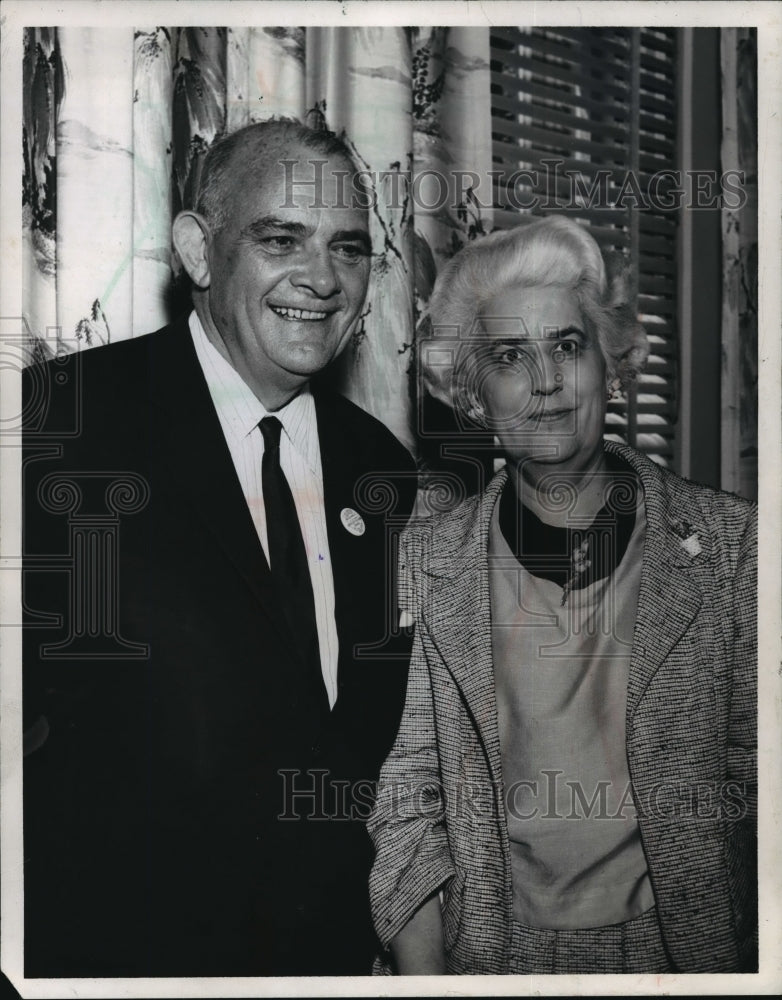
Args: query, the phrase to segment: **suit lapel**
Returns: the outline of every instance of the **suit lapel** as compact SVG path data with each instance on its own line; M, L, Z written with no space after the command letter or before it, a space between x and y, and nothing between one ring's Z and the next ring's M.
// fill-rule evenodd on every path
M338 626L344 617L339 610L346 602L360 562L362 551L361 536L351 534L341 522L341 512L347 508L357 509L359 505L354 495L356 481L360 474L356 467L354 458L344 436L344 428L338 427L333 410L328 404L328 398L316 391L314 395L324 483L324 500L329 547L334 583Z
M282 640L293 648L290 635L280 614L270 572L245 499L193 345L187 321L182 319L170 329L150 336L151 404L159 410L155 418L158 430L157 452L164 473L157 479L166 483L179 502L187 505L197 516L203 530L215 537L225 555L247 584Z
M335 615L339 644L339 673L343 672L347 663L351 662L356 637L357 615L357 590L375 586L374 580L384 580L391 567L376 564L380 549L370 538L374 529L373 518L357 492L362 477L367 471L360 457L354 452L344 423L340 420L328 393L313 390L321 455L326 523L335 599ZM350 509L359 514L363 523L363 533L352 533L342 521L342 512Z

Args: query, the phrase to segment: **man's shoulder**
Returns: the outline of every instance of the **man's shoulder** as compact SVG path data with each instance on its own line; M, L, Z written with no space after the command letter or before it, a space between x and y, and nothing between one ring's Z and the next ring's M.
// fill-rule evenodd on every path
M400 467L414 469L415 463L409 451L383 422L346 397L331 390L317 388L312 391L316 401L319 426L326 424L343 436L344 447L357 449L360 453L378 457L378 452L394 458Z
M25 384L55 379L58 374L76 373L93 378L99 376L101 381L126 382L148 366L151 355L181 342L183 333L188 328L179 321L155 331L115 342L71 352L58 354L45 360L36 360L23 370Z
M159 383L164 386L164 375L169 380L174 377L188 344L187 323L178 322L151 333L34 362L22 370L22 389L26 431L41 430L53 417L59 425L61 410L73 411L75 406L81 415L105 412L107 417L116 410L148 404L152 386Z

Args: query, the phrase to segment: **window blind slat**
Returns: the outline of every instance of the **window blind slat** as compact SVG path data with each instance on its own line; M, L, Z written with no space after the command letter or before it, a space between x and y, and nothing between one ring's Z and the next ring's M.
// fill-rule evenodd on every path
M535 216L514 206L513 198L528 200L537 215L559 210L587 225L601 247L632 252L636 259L637 312L649 335L651 353L646 368L625 401L609 403L605 432L631 442L664 464L673 464L678 398L677 380L676 301L677 214L650 196L650 182L658 171L676 169L676 41L673 29L595 28L492 28L491 57L493 168L507 173L494 179L495 227L523 224ZM656 199L669 197L671 184L653 189ZM516 170L528 171L529 176L517 175L511 187L506 182ZM595 205L594 191L599 190L602 203ZM641 204L632 196L640 191Z
M490 74L493 91L517 99L519 94L524 94L528 101L518 102L523 106L530 101L540 101L549 100L553 102L567 103L597 117L611 116L620 120L628 120L628 95L624 94L621 100L608 101L603 98L595 98L583 93L575 93L572 85L563 83L558 86L550 85L539 80L528 81L517 75L510 76L493 69Z
M660 134L670 138L670 144L673 146L675 134L675 126L673 122L667 120L653 112L647 111L642 107L640 115L640 123L642 131L657 135Z
M546 161L551 161L555 154L544 152L531 147L523 147L509 139L502 141L495 137L492 144L493 157L499 165L503 165L514 170L521 167L535 167L542 171L546 169ZM583 175L588 187L598 173L609 170L609 178L614 178L614 186L621 184L626 170L626 165L593 162L589 160L577 159L564 155L557 155L557 171L563 175L568 171ZM552 173L554 168L549 165L548 170Z
M568 133L521 123L509 123L502 121L496 121L491 124L494 131L520 139L525 139L539 146L547 146L561 149L563 154L568 151L590 153L595 163L613 158L627 159L627 143L598 143L585 138L577 138Z
M600 29L593 29L595 34L591 34L587 40L584 36L584 29L572 28L556 28L556 34L564 38L572 40L584 46L589 45L599 46L606 55L621 60L629 57L629 39L627 29L621 29L617 32L607 33Z
M555 65L533 55L528 56L515 53L506 55L504 60L509 67L529 72L546 80L555 80L559 82L567 83L571 86L591 90L592 99L595 99L595 92L612 94L621 100L628 100L629 82L612 80L588 78L584 73L559 65Z
M627 125L622 122L596 120L592 117L580 116L572 106L561 105L566 110L560 110L547 106L543 107L533 100L520 105L518 97L513 98L493 95L491 101L493 113L497 108L511 112L516 116L520 115L545 117L547 123L558 125L568 129L575 129L592 133L610 134L624 140L627 135ZM518 121L516 117L505 119L509 122ZM529 107L529 111L520 109Z
M661 114L670 113L671 105L670 95L664 99L657 96L658 92L655 88L655 90L642 90L639 96L640 107L646 111L659 113Z

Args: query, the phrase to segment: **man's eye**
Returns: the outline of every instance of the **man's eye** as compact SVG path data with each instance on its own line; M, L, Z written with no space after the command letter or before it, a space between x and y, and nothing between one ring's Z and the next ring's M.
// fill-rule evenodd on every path
M354 262L364 257L368 256L368 251L362 244L337 244L332 247L333 252L343 259L349 262Z
M261 241L263 248L274 253L284 253L293 248L295 241L292 236L284 235L275 235L266 237Z

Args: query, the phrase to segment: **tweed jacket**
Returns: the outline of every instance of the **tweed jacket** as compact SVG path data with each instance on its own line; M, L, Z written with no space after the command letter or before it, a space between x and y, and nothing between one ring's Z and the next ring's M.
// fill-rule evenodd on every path
M626 752L642 841L664 939L673 969L683 972L751 971L756 966L756 511L749 501L680 479L629 447L607 442L606 449L631 464L643 487L647 526L627 693ZM378 798L369 826L377 852L369 884L376 930L385 948L426 898L441 889L447 968L450 973L495 974L508 972L513 900L509 846L502 795L501 757L493 677L487 549L491 513L508 477L503 469L481 494L466 499L450 512L411 522L402 541L416 632L403 720L395 744L382 769ZM388 954L376 961L375 972L389 972Z

